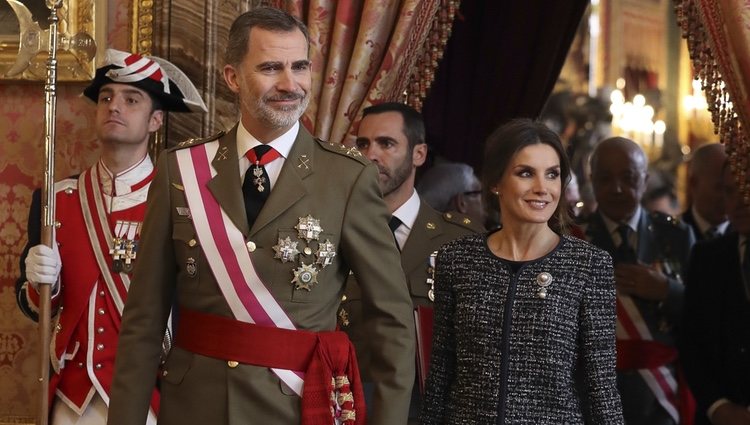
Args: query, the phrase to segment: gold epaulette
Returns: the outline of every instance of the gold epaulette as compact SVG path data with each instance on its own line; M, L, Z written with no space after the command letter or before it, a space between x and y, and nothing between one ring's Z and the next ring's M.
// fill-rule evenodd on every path
M175 151L181 149L198 145L219 139L225 135L225 131L220 131L213 135L203 138L191 138L187 139L168 149L169 152Z
M363 164L368 164L369 162L356 147L348 147L340 143L336 143L326 142L318 138L315 138L316 141L320 146L328 151L336 153L356 160Z
M446 222L463 227L470 230L474 232L479 232L484 230L481 224L473 220L467 216L463 214L450 211L452 212L446 212L441 215Z

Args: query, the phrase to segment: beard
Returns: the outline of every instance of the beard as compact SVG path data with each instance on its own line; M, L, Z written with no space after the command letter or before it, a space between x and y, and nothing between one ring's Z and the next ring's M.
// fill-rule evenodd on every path
M377 164L380 173L384 174L386 176L386 180L380 181L381 191L384 197L398 189L412 173L412 155L409 153L402 163L397 165L392 171L379 164Z
M299 93L285 92L270 96L260 97L256 99L250 109L258 120L274 128L283 128L292 126L296 122L297 122L305 111L309 103L310 97L308 93ZM280 108L274 108L268 103L279 100L301 100L297 105L288 106L284 106Z

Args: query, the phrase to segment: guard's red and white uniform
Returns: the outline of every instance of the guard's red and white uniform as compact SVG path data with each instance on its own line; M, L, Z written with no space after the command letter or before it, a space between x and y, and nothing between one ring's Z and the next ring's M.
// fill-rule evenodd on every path
M107 230L91 228L96 221L109 225L109 235L138 239L139 230L145 214L147 195L154 168L149 158L145 157L142 161L114 177L101 160L78 178L70 178L56 183L56 220L59 224L56 233L62 264L59 289L52 296L53 311L59 311L53 333L51 350L54 373L50 380L50 401L56 404L61 402L79 415L83 415L92 402L100 402L96 397L108 405L123 304L129 287L129 276L113 271L113 258L105 238L97 245L95 234L107 234ZM30 309L38 311L38 293L27 284L25 291ZM158 406L158 395L155 391L152 401L152 410ZM104 276L100 265L106 263L106 272L111 276ZM57 405L53 410L52 424L58 409ZM149 420L155 422L152 411ZM98 208L94 205L98 199Z

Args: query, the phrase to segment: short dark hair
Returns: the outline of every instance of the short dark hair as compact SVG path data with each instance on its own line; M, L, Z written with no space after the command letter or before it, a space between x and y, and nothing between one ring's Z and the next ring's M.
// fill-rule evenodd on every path
M425 127L423 119L420 113L413 108L405 104L397 102L386 102L367 107L363 111L363 118L369 115L391 112L398 112L402 117L404 122L403 131L406 136L409 143L409 152L418 144L425 143Z
M527 119L513 119L495 130L488 138L485 145L485 150L481 181L483 194L490 213L499 211L502 221L502 214L499 210L499 205L492 189L501 179L514 156L525 147L538 144L544 144L553 148L560 159L561 191L558 205L551 219L549 224L552 229L559 233L565 232L570 222L567 205L563 194L570 179L570 164L558 135L540 122Z
M252 28L257 27L268 31L283 32L291 32L297 29L302 32L309 47L309 33L307 28L304 23L294 16L282 10L269 7L259 7L244 13L235 19L230 28L228 42L224 57L225 63L236 67L240 64L247 53L249 36Z

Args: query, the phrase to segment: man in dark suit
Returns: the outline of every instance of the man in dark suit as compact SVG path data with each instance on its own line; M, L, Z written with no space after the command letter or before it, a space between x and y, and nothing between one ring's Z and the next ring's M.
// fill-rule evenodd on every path
M697 403L695 425L750 425L750 245L750 204L744 201L728 164L723 167L723 183L727 210L733 231L719 238L696 245L691 256L686 286L684 319L681 334L681 354L686 374ZM749 174L748 170L741 171Z
M691 226L697 241L714 238L723 235L729 226L723 197L722 166L726 160L724 145L717 143L703 145L696 149L692 156L688 165L688 181L687 188L691 205L682 215L682 220Z
M364 412L355 356L345 333L333 332L346 277L351 269L361 282L368 335L376 344L371 361L375 387L370 424L405 424L414 377L413 319L408 291L400 268L398 251L387 225L389 216L377 184L377 169L355 150L314 139L298 122L310 98L311 78L307 30L301 22L285 12L269 8L258 8L237 17L230 30L224 75L228 87L239 96L241 121L226 134L202 140L190 140L161 156L150 199L159 200L148 205L138 265L124 315L108 424L142 424L147 406L147 392L156 377L163 327L175 299L178 313L174 345L162 369L160 424L299 424L302 419L316 423L362 423Z
M431 255L443 244L464 235L481 230L481 225L458 213L439 213L427 204L418 194L414 186L416 169L424 163L427 151L424 126L420 113L405 104L391 102L365 108L357 133L356 146L362 154L376 165L379 171L379 185L391 216L391 228L401 252L401 266L407 278L407 285L414 307L432 305L431 286ZM342 328L349 334L357 349L357 355L365 380L375 382L377 377L373 374L371 354L379 348L363 325L368 313L362 310L366 296L357 277L348 280L340 317ZM419 403L413 400L409 418L416 420L419 413Z
M615 137L600 142L592 155L591 164L593 189L598 203L598 211L591 218L586 230L588 240L612 254L615 264L615 278L618 295L618 387L622 397L624 417L628 425L674 425L680 423L680 411L685 404L678 402L682 393L677 382L673 360L676 355L675 344L675 328L681 316L683 289L681 278L687 264L690 249L694 242L694 236L685 224L663 214L645 212L640 205L647 181L647 160L639 146L629 139Z

